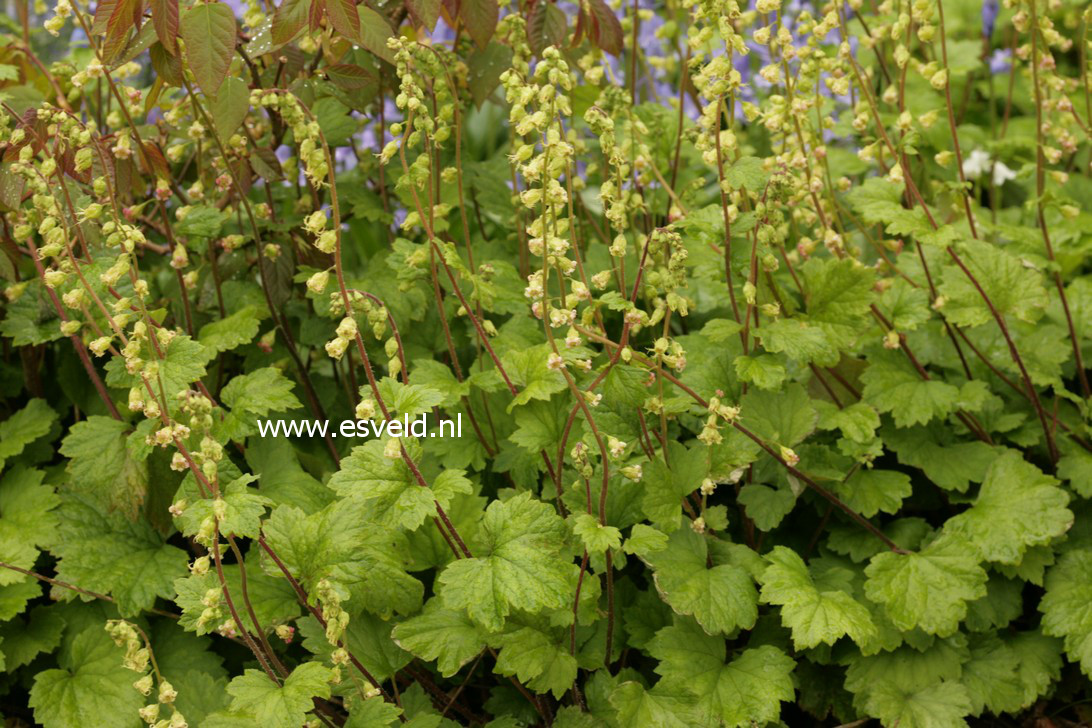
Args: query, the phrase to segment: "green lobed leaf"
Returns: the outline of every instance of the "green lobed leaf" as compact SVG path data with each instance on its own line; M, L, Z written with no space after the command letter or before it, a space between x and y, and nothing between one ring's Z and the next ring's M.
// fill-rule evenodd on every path
M903 554L884 552L872 558L866 571L865 595L872 601L885 606L885 613L900 630L919 628L927 633L945 636L955 632L967 611L967 602L985 596L986 573L980 566L976 546L955 533L945 533L919 552Z
M1066 652L1072 660L1079 663L1084 674L1092 677L1092 549L1079 549L1066 553L1047 573L1045 584L1046 592L1039 604L1039 610L1043 615L1042 629L1045 635L1064 638Z
M420 485L402 458L392 459L384 454L385 445L383 441L373 440L354 449L349 457L342 462L342 468L330 479L329 486L336 492L361 498L368 505L372 519L387 526L400 526L408 530L415 530L430 517L436 517L438 503L442 509L448 507L457 495L471 493L474 489L462 470L445 470L426 487Z
M169 543L144 519L133 521L118 511L107 513L95 500L70 492L62 493L61 504L57 511L59 520L57 541L50 549L58 558L57 575L60 580L113 596L123 617L134 615L153 606L157 597L170 598L174 596L174 579L185 573L188 561L187 553ZM57 591L67 597L75 596L72 592Z
M435 661L442 675L449 677L480 653L485 647L485 633L462 612L444 608L436 597L427 603L423 612L402 622L394 627L392 637L399 646L424 660Z
M247 670L228 684L227 691L232 697L231 710L253 714L260 725L276 728L294 728L302 723L311 709L314 697L327 698L330 694L329 682L331 675L330 669L314 662L307 662L295 668L280 686L261 670Z
M121 665L124 651L115 645L100 625L86 628L72 639L70 645L61 652L60 667L41 671L35 677L29 700L36 720L45 728L67 728L78 725L93 725L105 728L135 728L141 723L136 713L145 701L132 686L135 674Z
M793 642L797 649L806 649L822 644L833 644L846 634L857 643L863 642L874 636L875 628L867 608L855 600L850 592L834 590L820 590L802 559L794 551L778 545L766 557L770 564L760 577L762 602L780 605L782 624L792 630Z
M57 418L57 414L44 400L36 398L31 400L21 409L0 424L0 470L4 467L6 461L20 454L26 446L48 433Z
M705 719L736 728L776 721L780 713L780 703L794 699L794 688L791 675L794 665L793 660L775 647L767 645L746 649L726 662L724 639L707 636L693 621L682 619L659 631L650 648L651 655L660 661L656 671L663 677L656 687L669 693L691 695L696 699L698 712Z
M1019 564L1027 548L1048 543L1066 532L1073 523L1074 515L1067 507L1070 498L1057 484L1057 480L1044 474L1035 466L1022 459L1018 453L1009 450L998 456L988 470L978 495L970 509L948 520L946 527L972 541L987 560L1013 565Z
M711 559L706 538L685 527L671 534L667 547L643 557L652 569L657 590L677 614L692 616L708 634L731 633L740 628L749 629L753 627L758 615L757 607L758 595L753 580L746 570L736 565L722 562L715 551Z
M460 559L448 565L438 576L439 593L445 605L453 609L466 611L474 622L491 631L498 631L514 608L533 613L549 609L558 609L568 604L570 563L561 554L568 533L564 523L550 506L534 500L526 493L503 502L495 500L487 510L482 524L484 549L476 557Z

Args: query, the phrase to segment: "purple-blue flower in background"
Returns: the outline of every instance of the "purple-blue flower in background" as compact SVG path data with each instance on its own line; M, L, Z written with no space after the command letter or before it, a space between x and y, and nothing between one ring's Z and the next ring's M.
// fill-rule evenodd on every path
M1011 66L1012 54L1010 49L997 49L991 55L988 62L990 73L995 75L1008 72Z
M353 168L357 165L357 158L352 148L347 146L340 146L335 148L334 152L335 166L338 171L346 171Z
M983 0L981 11L982 33L984 38L988 39L992 36L999 13L999 0Z
M241 18L248 11L248 6L245 0L223 0L226 5L233 11L237 18Z
M437 20L436 27L430 35L430 38L434 44L440 44L449 45L454 41L456 34L454 30L447 23L442 17Z

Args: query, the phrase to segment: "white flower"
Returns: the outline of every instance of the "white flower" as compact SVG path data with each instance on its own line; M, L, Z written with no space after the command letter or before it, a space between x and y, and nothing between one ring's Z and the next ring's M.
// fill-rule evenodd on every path
M1016 172L1000 161L993 160L987 151L976 149L964 160L962 169L965 177L972 180L979 179L982 175L992 171L992 182L994 186L1001 186L1006 182L1016 178Z
M975 149L968 157L964 159L962 170L965 177L972 180L977 179L983 174L990 170L991 163L991 159L989 154L985 151L980 149Z
M1003 163L999 161L994 163L993 172L993 184L998 187L1002 186L1005 182L1016 178L1017 174Z

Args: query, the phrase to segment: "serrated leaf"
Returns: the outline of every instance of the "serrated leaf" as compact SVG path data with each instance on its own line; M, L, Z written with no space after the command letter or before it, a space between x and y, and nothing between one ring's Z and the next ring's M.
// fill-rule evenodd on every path
M213 650L211 641L189 634L171 620L154 621L147 631L162 675L179 693L174 707L195 724L203 724L205 716L212 712L226 708L229 702L225 689L227 684L227 672L222 665L223 658Z
M882 440L897 454L900 463L921 469L938 486L961 493L966 491L971 482L980 482L984 479L986 471L997 455L994 448L982 442L962 442L950 443L947 430L943 427L896 429L888 427L881 431Z
M624 44L623 30L615 13L604 0L589 0L587 6L590 12L590 22L591 26L589 34L597 46L605 52L615 56L620 56L623 50Z
M388 728L398 722L399 718L403 711L396 705L381 699L356 700L351 703L349 721L345 724L347 728Z
M512 53L510 48L504 44L493 41L487 47L472 54L468 62L468 85L476 106L480 107L498 86L500 76L511 64ZM480 176L472 174L473 166L468 171L473 184L480 187L495 181L494 179L484 180ZM505 198L493 200L493 204L502 205L508 203Z
M226 536L239 536L249 538L258 538L261 530L261 518L272 501L251 491L247 486L251 482L257 480L257 476L247 475L234 480L221 488L220 499L223 503L218 505L213 497L203 498L187 505L180 518L184 535L192 536L198 533L206 522L215 523L217 510L222 511L222 516L219 520L219 532Z
M26 622L18 618L0 625L0 640L5 658L5 670L12 671L29 663L40 654L53 652L60 643L65 625L57 610L45 605L34 607L27 616Z
M860 401L847 406L840 408L828 402L816 401L812 403L820 413L819 428L826 430L839 429L844 437L857 442L865 443L872 439L880 425L880 417L873 408Z
M139 721L133 719L145 701L132 686L135 674L123 666L124 651L115 645L101 626L90 626L75 636L70 647L61 652L60 669L48 669L37 674L30 692L29 704L34 710L35 719L45 728L68 728L72 726L91 725L107 728L133 728Z
M63 336L60 330L60 320L38 281L31 281L21 297L13 302L6 303L4 320L0 323L0 334L11 339L14 346L38 345L59 339ZM12 189L4 185L5 177L4 170L8 165L0 166L0 196L9 191L19 199L22 194L22 188Z
M632 680L619 684L611 693L609 699L611 704L617 712L617 718L620 725L635 726L658 726L664 728L688 728L692 723L687 720L692 718L690 706L674 697L657 695L654 691L648 691L639 683Z
M175 224L175 232L181 235L208 238L216 237L220 232L227 218L223 211L209 205L195 205L189 208L185 217Z
M201 89L207 96L215 97L226 77L231 64L236 42L236 22L234 14L227 5L220 3L199 3L187 11L182 17L180 25L181 36L185 43L188 65Z
M143 2L139 0L117 0L96 8L94 28L98 28L98 32L104 34L101 47L101 53L104 60L113 61L123 49L132 29L140 27L140 21L143 14Z
M918 553L900 554L885 552L873 557L866 571L865 595L872 601L884 605L886 613L896 627L905 631L917 627L927 633L945 636L954 632L967 613L967 603L986 595L987 573L981 568L975 546L957 534L944 534Z
M926 424L936 418L944 418L958 407L960 392L958 387L937 379L923 380L901 352L882 351L874 353L870 358L868 367L860 377L864 385L863 398L881 412L892 414L897 427L903 428L918 424Z
M876 686L869 696L866 705L868 712L878 717L885 728L955 728L968 725L963 718L971 712L971 703L966 689L961 683L950 681L939 681L919 689L908 689L890 681L883 681Z
M0 534L9 529L21 542L44 548L53 543L56 537L57 517L53 511L61 502L52 487L42 484L44 472L18 466L5 473L0 481Z
M375 82L375 78L369 71L358 65L341 63L326 66L323 71L327 79L340 88L346 90L360 90Z
M753 432L769 442L791 447L801 442L814 430L818 420L818 414L812 405L809 397L803 387L795 383L779 393L758 391L748 392L741 400L742 420Z
M359 41L360 35L360 17L356 9L356 3L351 0L325 0L324 7L328 18L336 31L344 38L354 43Z
M1038 606L1043 615L1042 630L1047 636L1064 637L1065 649L1071 660L1078 662L1086 676L1092 676L1092 549L1078 549L1064 554L1056 565L1047 572L1045 583L1046 592Z
M758 594L753 581L747 571L736 565L722 562L714 552L713 566L708 566L709 550L706 538L684 527L672 533L667 548L646 555L642 557L654 571L654 582L660 594L676 613L694 617L708 634L730 633L739 628L750 629L757 619Z
M566 434L566 427L569 411L569 402L562 398L554 397L547 401L532 401L516 409L514 413L515 430L508 438L528 452L537 454L540 450L555 451ZM573 442L578 440L579 427L574 423L574 430L568 434Z
M157 43L152 45L149 49L149 55L156 77L156 83L164 86L182 86L182 63L179 55L170 55L162 45ZM155 94L150 93L146 100L146 104L150 101L155 102L156 98Z
M787 375L785 367L777 361L776 357L768 355L751 356L741 355L734 360L735 371L741 381L751 383L763 390L777 390Z
M58 511L59 521L57 543L50 549L59 559L57 567L58 579L113 596L122 615L129 616L152 607L157 597L170 598L174 596L173 580L186 572L188 558L184 551L169 544L145 520L131 521L119 512L105 513L96 502L74 493L65 493Z
M769 173L765 171L762 159L752 156L744 156L732 163L725 175L725 181L733 188L745 188L753 194L760 194L769 179Z
M1021 706L1030 706L1040 697L1046 694L1052 685L1060 677L1063 661L1060 641L1046 636L1038 630L1005 636L1006 643L1015 653L1017 660L1017 675L1023 688Z
M69 458L67 472L71 481L79 486L80 490L112 509L119 509L131 517L135 516L143 502L148 484L147 461L135 459L128 446L128 424L103 416L92 416L71 427L60 448L60 453Z
M834 485L833 490L850 508L864 516L869 518L882 511L891 514L897 513L904 499L910 496L912 492L911 479L907 474L896 471L859 468L847 479Z
M551 692L557 699L570 690L577 675L577 659L569 653L567 641L563 644L559 636L550 631L530 626L525 626L505 633L491 641L500 650L495 669L501 675L514 676L537 693Z
M625 541L622 547L625 553L641 556L664 550L668 546L669 538L665 533L644 524L634 524L629 537Z
M909 332L917 329L932 317L928 292L919 287L915 287L902 278L896 278L890 286L881 294L877 307L896 330L902 332Z
M258 432L257 419L273 412L281 412L303 407L293 392L294 385L278 368L264 367L235 377L226 385L221 393L222 403L230 409L230 416L225 419L222 425L225 436L234 440L240 440Z
M1092 453L1075 447L1072 452L1062 457L1058 462L1057 473L1059 477L1069 481L1070 487L1079 495L1084 498L1092 498Z
M363 47L378 57L390 63L394 63L394 54L387 46L387 40L395 34L385 18L376 11L362 3L357 6L357 10L360 22L360 41Z
M350 108L333 96L320 99L313 105L312 111L323 130L327 143L332 146L337 146L346 144L351 136L358 130L360 125L359 120L352 116Z
M349 458L342 461L342 467L330 480L329 487L340 494L362 498L369 507L373 520L388 526L400 526L410 531L415 530L428 518L436 515L436 503L446 509L457 494L472 493L472 486L462 470L445 470L433 480L430 487L421 487L402 458L392 459L384 455L384 441L372 440L362 446L354 448Z
M744 506L747 517L751 519L758 530L769 531L777 527L780 523L792 510L796 502L796 498L791 489L784 487L772 487L764 484L750 483L742 487L737 498L740 504Z
M177 39L179 32L179 9L178 0L150 0L151 15L156 35L162 45L172 56L177 54Z
M261 670L248 669L229 683L226 689L232 697L231 710L253 714L260 725L275 728L296 728L305 721L307 713L312 710L314 698L326 698L330 696L331 669L314 662L307 662L295 668L280 686Z
M811 320L841 325L851 324L853 320L867 316L874 298L873 287L875 280L875 272L850 258L811 258L801 268L801 273L806 284L805 300L807 313Z
M969 604L969 609L965 624L968 631L975 632L985 632L1005 627L1023 612L1022 584L1018 581L1000 576L991 576L987 586L987 595Z
M838 350L819 326L799 318L787 318L781 317L763 326L754 333L760 338L764 349L772 353L783 353L792 359L804 362L816 362L826 365L837 364Z
M307 24L312 0L285 0L274 10L271 27L270 36L273 44L279 46L292 41Z
M903 191L901 186L883 178L874 177L865 180L863 184L853 187L847 195L848 201L866 223L885 225L885 231L893 235L911 235L922 236L932 232L932 228L923 212L919 209L910 210L903 207L900 201Z
M564 523L549 505L534 500L525 493L503 501L495 501L488 507L482 524L484 549L473 558L461 559L450 564L439 574L439 592L445 605L453 609L467 610L472 620L491 631L498 631L514 608L533 613L548 609L558 609L571 603L569 575L571 562L563 556L561 550L567 535Z
M642 513L655 525L666 532L678 529L682 513L682 499L695 490L709 473L708 455L701 447L688 448L680 442L670 441L667 446L669 458L657 458L649 464L642 480L644 491L641 502Z
M650 394L647 387L650 381L648 372L636 367L618 363L610 369L603 383L603 395L605 403L641 407Z
M999 456L990 467L978 495L970 509L950 519L945 527L962 534L974 543L986 559L1010 565L1019 564L1026 548L1046 544L1065 533L1073 523L1074 515L1067 507L1069 497L1054 478L1046 475L1015 452L1007 451Z
M176 335L167 346L164 357L159 363L158 381L170 402L180 391L189 390L191 385L206 374L206 366L212 353L198 342L185 335ZM144 386L141 378L126 371L124 360L120 357L113 357L106 365L106 383L111 386L128 388Z
M547 365L548 350L545 344L524 350L514 350L505 355L502 359L508 374L515 385L521 390L508 406L509 413L516 407L534 399L547 400L554 394L566 388L565 380L560 372L549 369Z
M385 377L379 383L378 388L382 397L389 407L398 415L407 415L412 417L429 412L435 407L443 403L445 399L444 394L432 387L416 384L405 384L400 381L390 377Z
M406 572L408 545L395 532L371 520L361 499L343 498L310 516L294 506L283 505L273 510L263 529L266 540L292 574L309 590L323 577L343 587L349 595L349 601L381 617L389 617L392 613L411 614L420 607L424 586ZM275 575L281 574L278 568L265 565Z
M861 643L875 635L875 628L867 608L858 602L848 592L820 590L800 556L784 546L777 546L765 557L770 563L760 577L762 602L781 606L781 623L792 630L793 642L797 649L807 649L822 644L831 645L847 634L853 641Z
M42 596L42 587L40 582L33 578L27 577L20 581L4 586L0 586L0 621L9 620L24 611L29 601Z
M413 660L413 656L394 642L391 637L391 625L389 621L368 612L353 612L350 618L349 626L343 637L345 648L358 657L362 665L380 681L386 680L397 673ZM331 660L335 647L327 638L325 630L314 617L308 616L298 622L305 647L324 663Z
M405 0L405 4L416 20L426 28L431 33L435 28L439 16L441 4L441 0Z
M222 352L231 350L249 343L257 336L260 324L260 312L255 306L247 306L234 313L216 321L211 322L200 329L198 339L203 346L217 352ZM225 84L225 90L229 84Z
M590 513L579 513L572 517L572 527L574 534L580 538L586 550L590 553L600 553L608 549L618 549L621 545L621 533L617 528L600 524L599 520Z
M48 433L57 418L57 413L42 399L35 398L30 400L26 405L0 424L0 470L4 467L7 460L20 454L26 446Z
M271 630L275 625L290 622L300 616L301 609L296 592L279 571L273 577L260 570L257 557L247 562L247 587L250 604L264 629ZM179 621L180 626L199 635L208 634L217 630L219 622L200 619L206 608L205 599L208 592L221 593L222 588L215 569L201 574L193 574L174 580L174 588L177 594L174 600L182 612ZM237 564L223 564L222 568L229 591L232 595L241 594L241 572ZM250 632L254 631L248 619L244 617L244 623Z
M795 662L779 649L768 645L744 650L727 663L725 659L725 644L723 638L707 636L694 622L685 619L659 631L649 648L650 654L661 662L655 671L663 677L657 687L673 693L695 696L704 720L735 728L777 721L780 713L780 703L792 700L795 694L791 675Z
M994 244L978 241L969 241L964 244L963 261L999 315L1034 323L1040 318L1048 301L1041 274L1025 265L1008 251ZM993 321L993 315L975 284L956 266L946 266L939 292L948 299L941 311L953 325L974 327Z
M913 633L902 636L907 637L919 636L914 642L890 647L887 652L880 650L868 656L854 656L850 658L845 680L845 688L856 696L858 704L866 701L883 686L884 690L896 689L895 695L911 695L939 681L950 681L957 682L962 673L962 666L971 657L964 638L960 634L943 640L930 637L922 639L920 633Z
M970 659L963 664L960 681L967 690L971 705L970 715L978 716L987 711L995 715L1017 711L1022 707L1023 687L1017 674L1018 659L1015 653L994 634L976 634L969 638Z
M392 637L398 645L420 658L430 662L435 661L440 672L445 677L450 677L482 651L486 645L484 633L462 612L444 608L437 597L427 603L423 612L402 622L394 627Z

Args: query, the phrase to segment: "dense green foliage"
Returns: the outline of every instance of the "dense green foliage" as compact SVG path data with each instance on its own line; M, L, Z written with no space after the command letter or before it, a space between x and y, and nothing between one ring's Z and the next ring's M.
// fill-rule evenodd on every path
M1092 287L1091 10L1075 0L852 0L848 4L670 0L662 3L528 0L286 0L237 6L198 0L65 0L38 10L19 0L16 16L0 18L0 573L0 708L9 725L207 727L552 725L560 728L878 724L891 728L1086 724L1092 657ZM339 422L424 417L427 436L347 438ZM267 422L330 422L326 436L260 436ZM439 437L442 417L464 425Z

